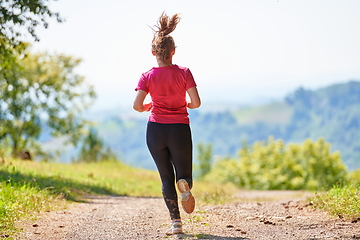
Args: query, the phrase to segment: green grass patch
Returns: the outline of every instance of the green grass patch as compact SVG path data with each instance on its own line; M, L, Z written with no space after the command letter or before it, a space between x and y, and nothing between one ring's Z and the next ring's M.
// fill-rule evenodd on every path
M331 214L331 215L346 219L355 219L360 218L360 194L359 185L354 185L350 184L352 185L348 185L341 187L337 186L325 193L319 194L315 197L311 199L315 204L315 207L323 209Z
M52 194L57 195L61 194L66 199L72 201L77 201L81 200L81 196L85 194L105 194L110 195L139 196L154 197L159 196L160 187L158 185L159 178L157 173L153 171L138 169L133 168L119 162L110 162L94 163L66 164L25 161L20 161L14 160L9 162L0 168L1 181L7 181L11 183L22 184L28 184L39 189L48 189Z
M50 193L47 189L39 190L30 183L16 183L12 181L2 181L0 184L0 239L7 238L17 231L15 227L15 222L21 218L28 218L37 215L41 212L54 210L58 208L63 208L66 203L60 194L57 196Z
M120 162L113 161L97 163L87 163L65 164L29 161L13 160L8 160L0 164L0 238L5 237L8 239L19 229L15 229L15 222L23 219L35 217L41 212L62 208L70 201L82 201L84 195L90 194L113 195L148 197L161 197L161 182L157 171L133 168ZM195 181L193 193L199 204L221 204L231 200L231 196L237 189L231 185L223 185L211 183L199 182Z

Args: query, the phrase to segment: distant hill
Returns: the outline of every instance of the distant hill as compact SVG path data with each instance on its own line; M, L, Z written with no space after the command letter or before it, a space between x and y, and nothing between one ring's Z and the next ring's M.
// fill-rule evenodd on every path
M290 123L286 125L286 130L283 134L283 138L287 141L301 141L305 138L310 138L314 139L323 137L332 144L332 149L340 151L344 161L350 169L360 168L360 82L353 81L343 84L338 84L323 88L316 91L311 91L300 88L285 99L286 103L292 107L294 111Z
M355 81L351 81L347 83L333 85L314 91L300 88L290 94L282 101L259 106L239 109L217 113L199 114L195 114L192 119L192 126L196 142L213 143L215 154L222 155L234 155L241 146L240 142L245 141L250 144L256 141L266 140L270 134L276 138L283 139L285 143L292 142L301 142L308 138L316 140L320 137L324 137L326 141L331 143L333 151L337 150L340 151L343 160L350 169L360 168L360 82Z
M235 156L245 140L249 145L256 141L265 140L271 135L276 139L283 139L285 143L294 142L301 142L307 138L315 140L323 136L332 146L332 151L340 151L343 160L350 169L360 168L360 81L351 81L346 83L333 85L313 91L301 88L291 93L283 100L258 106L246 107L235 107L225 108L217 107L217 111L190 110L191 125L196 159L196 147L197 143L212 144L215 155L226 156ZM131 114L124 112L120 115L114 115L114 110L93 115L100 116L97 127L104 140L119 156L125 162L132 165L152 169L156 168L145 145L145 131L147 119L143 114Z

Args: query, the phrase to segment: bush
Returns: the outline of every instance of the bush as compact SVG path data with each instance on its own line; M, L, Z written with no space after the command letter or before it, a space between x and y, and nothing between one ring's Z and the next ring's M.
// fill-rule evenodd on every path
M360 169L357 169L353 171L349 174L349 182L354 183L352 184L359 185L360 187Z
M289 144L285 146L282 140L275 140L270 136L268 141L256 142L251 146L245 145L239 151L239 157L232 159L218 159L212 168L212 171L204 178L209 179L215 179L221 182L231 182L242 188L251 189L273 190L277 189L296 190L302 189L311 190L325 190L329 189L335 184L341 184L346 182L347 170L341 159L339 152L330 153L330 144L326 142L321 138L314 142L308 139L301 144Z

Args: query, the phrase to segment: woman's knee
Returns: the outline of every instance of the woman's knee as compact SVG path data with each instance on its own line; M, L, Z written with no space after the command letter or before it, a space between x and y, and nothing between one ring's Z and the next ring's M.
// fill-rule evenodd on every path
M176 194L175 184L174 180L163 180L162 183L162 192L168 194Z

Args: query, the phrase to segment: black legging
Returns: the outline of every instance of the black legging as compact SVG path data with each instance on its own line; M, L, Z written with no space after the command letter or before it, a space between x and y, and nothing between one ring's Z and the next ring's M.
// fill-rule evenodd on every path
M162 193L166 204L169 210L171 220L172 219L179 219L180 215L178 205L178 200L175 185L175 180L184 179L189 183L190 189L192 186L192 140L190 126L187 124L165 124L150 122L148 122L147 128L146 139L148 147L158 169L162 183Z

